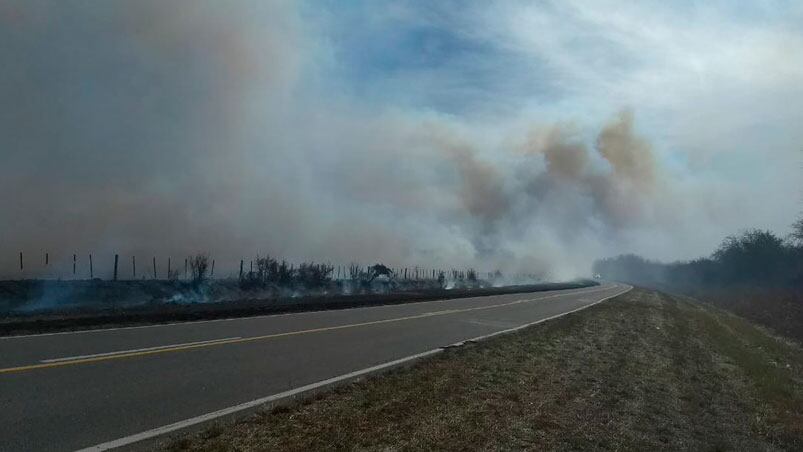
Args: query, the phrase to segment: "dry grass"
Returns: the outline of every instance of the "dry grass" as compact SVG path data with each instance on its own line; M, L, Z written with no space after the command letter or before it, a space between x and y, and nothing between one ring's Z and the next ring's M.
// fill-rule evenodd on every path
M707 301L733 312L751 321L767 326L782 335L803 341L803 287L765 287L745 285L732 285L730 286L687 289L686 292L698 299Z
M803 450L803 355L799 346L770 336L737 317L654 292L637 290L589 309L507 336L447 352L413 367L358 382L303 403L258 414L234 425L216 426L197 435L178 439L163 447L170 450L444 450Z

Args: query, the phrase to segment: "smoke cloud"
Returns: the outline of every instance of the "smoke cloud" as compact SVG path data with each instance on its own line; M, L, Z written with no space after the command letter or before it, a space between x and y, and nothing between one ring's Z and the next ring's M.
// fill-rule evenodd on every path
M398 101L399 95L358 90L383 84L349 74L348 52L338 46L338 32L327 25L332 18L303 2L115 1L92 3L0 0L0 216L0 278L71 277L72 254L79 255L79 276L87 276L86 255L95 255L96 276L107 277L114 254L144 262L157 255L161 274L167 255L176 260L203 250L218 260L216 275L235 273L240 259L264 253L295 260L383 262L389 265L460 266L544 274L556 280L588 274L594 258L635 249L651 257L674 258L705 254L733 226L715 215L735 201L725 190L694 177L677 177L676 165L659 152L641 129L641 104L611 105L604 120L578 123L532 115L526 110L465 114L450 110L453 100L474 95L461 85L447 91L436 85L448 105L427 108ZM427 31L420 48L461 56L467 44ZM455 59L456 72L406 78L414 92L464 70L470 59ZM26 271L18 271L18 251L26 253ZM388 71L398 63L387 58L375 64ZM705 230L689 242L681 238L694 230ZM436 65L401 55L400 61ZM369 28L390 19L385 17L365 24ZM45 251L49 253L51 266L41 265ZM356 49L370 50L369 42L361 42ZM465 105L481 108L476 99Z

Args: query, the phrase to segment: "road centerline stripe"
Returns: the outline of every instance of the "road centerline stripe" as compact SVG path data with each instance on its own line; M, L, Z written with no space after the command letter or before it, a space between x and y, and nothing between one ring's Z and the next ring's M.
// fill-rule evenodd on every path
M164 323L159 323L139 325L89 329L68 331L59 331L47 333L24 334L5 336L0 336L0 341L11 340L20 340L63 335L88 334L94 334L115 331L161 328L177 326L188 326L209 323L243 321L279 317L320 314L326 312L370 309L395 308L401 306L411 306L429 303L444 303L471 300L479 298L513 295L520 295L540 292L522 292L517 293L490 295L480 295L469 297L434 299L436 300L415 301L393 304L368 305L334 310L327 309L293 312L288 312L248 316L198 320L192 320ZM553 292L557 290L580 294L590 288L592 292L601 289L595 285L574 289L556 289L545 291L546 293Z
M158 427L128 436L109 441L82 449L76 452L96 452L119 448L155 438L193 426L199 425L262 406L268 403L275 402L279 403L290 398L346 382L353 378L367 375L402 364L441 353L444 348L438 348L352 372L275 394L260 398L180 421ZM511 333L585 309L630 291L632 287L627 286L625 289L614 294L575 309L512 328L507 329L463 341L463 343L477 342L507 333ZM618 284L610 288L619 288Z
M353 328L412 320L430 317L505 307L523 303L575 295L579 292L569 292L534 298L522 299L491 305L468 308L434 311L413 315L372 321L293 331L240 338L225 339L207 343L201 343L138 351L102 356L95 356L55 362L42 362L34 364L0 369L0 374L16 373L34 370L98 362L133 357L145 356L231 344L251 342L270 339ZM610 290L618 286L612 286L580 292L584 294Z
M242 339L238 336L236 337L232 337L201 341L176 344L172 344L150 347L136 349L124 350L100 353L58 358L45 359L40 361L42 363L50 363L71 361L89 358L111 356L123 354L127 354L153 350L156 350L202 344L209 344L222 341L226 341L236 339Z

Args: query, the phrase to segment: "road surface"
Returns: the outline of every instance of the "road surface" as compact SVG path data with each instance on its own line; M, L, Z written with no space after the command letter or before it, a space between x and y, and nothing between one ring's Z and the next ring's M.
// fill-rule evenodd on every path
M67 450L125 444L152 434L134 435L274 395L476 337L514 328L581 308L628 290L624 285L608 284L596 287L558 291L491 296L350 309L173 324L0 338L0 450Z

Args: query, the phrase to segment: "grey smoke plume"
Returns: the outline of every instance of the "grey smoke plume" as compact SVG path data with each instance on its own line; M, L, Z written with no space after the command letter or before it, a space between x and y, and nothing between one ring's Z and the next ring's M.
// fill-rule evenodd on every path
M79 255L79 276L86 276L86 255L95 255L97 276L107 277L115 252L127 263L132 254L145 263L157 255L162 273L168 255L180 263L185 255L205 250L218 260L217 275L229 274L256 253L340 263L381 261L391 265L469 265L475 268L546 274L558 279L587 274L595 257L638 248L648 255L696 252L701 242L675 246L693 224L706 224L697 214L711 209L686 196L697 188L671 184L647 140L637 132L636 112L627 110L601 126L591 141L569 125L537 122L527 131L491 127L422 111L377 107L345 94L329 78L338 59L323 39L315 39L314 23L295 2L228 2L112 1L92 3L0 0L0 216L0 278L18 278L17 252L26 252L26 276L69 277L73 252ZM50 252L51 267L42 268L43 252ZM705 228L718 239L720 229Z
M649 220L644 217L646 204L662 200L656 197L659 184L659 176L651 146L645 139L635 134L633 113L629 110L624 110L609 123L603 126L595 141L596 157L601 157L606 165L592 165L592 156L586 146L572 137L570 132L558 127L542 132L543 137L530 142L528 152L544 154L547 170L530 182L528 193L536 199L542 199L552 193L572 192L589 197L591 204L585 216L587 225L596 220L607 232L614 232L620 228L639 225ZM584 219L572 218L566 225L582 224Z

